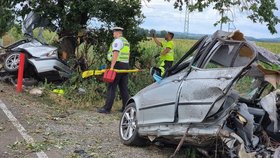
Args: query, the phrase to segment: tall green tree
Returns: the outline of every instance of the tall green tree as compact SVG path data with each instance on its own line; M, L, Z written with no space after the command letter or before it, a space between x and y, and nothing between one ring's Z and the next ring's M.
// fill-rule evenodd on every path
M13 13L11 9L12 5L10 1L8 0L6 1L0 1L0 16L1 14L0 23L0 38L12 27L14 20L14 18Z
M161 32L160 30L160 37L163 38L164 38L167 33L167 31L166 30L162 30Z
M250 19L254 22L263 23L267 26L268 30L273 34L277 33L277 31L276 27L280 22L280 21L279 17L275 15L275 11L279 10L278 9L276 5L276 0L175 0L174 5L174 7L179 9L180 11L184 7L189 7L187 8L191 11L189 12L197 11L201 12L206 8L211 7L209 6L213 7L213 9L218 11L221 15L223 15L226 9L237 8L239 8L241 12L246 12L249 14L248 17ZM216 25L220 23L228 23L231 19L225 15L226 16L221 16L221 19L214 24ZM277 3L280 3L279 0ZM150 1L152 0L148 0L146 1ZM172 0L168 0L166 1L170 1Z
M17 15L22 17L32 11L51 21L56 22L59 28L58 33L59 37L64 39L64 47L70 53L74 51L77 45L76 38L78 35L79 31L84 29L92 23L92 19L97 19L98 23L100 27L95 28L95 41L99 44L107 43L108 46L112 40L112 32L109 30L114 26L119 26L125 29L124 33L127 38L130 42L132 48L136 47L137 43L143 39L143 36L138 36L137 31L139 24L141 24L144 17L141 11L141 0L113 0L115 1L107 0L13 0L13 6L22 6L17 8L13 10ZM135 48L133 51L137 49Z

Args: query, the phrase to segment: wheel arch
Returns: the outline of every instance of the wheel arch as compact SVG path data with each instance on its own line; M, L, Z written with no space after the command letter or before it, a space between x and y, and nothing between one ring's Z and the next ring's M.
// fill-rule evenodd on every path
M127 106L132 103L135 103L135 100L132 98L131 98L127 101L126 106Z
M136 103L135 104L137 111L139 110L141 103L140 105L140 100L138 99L141 99L137 96L134 96L132 97L127 101L126 106L127 106L132 103Z

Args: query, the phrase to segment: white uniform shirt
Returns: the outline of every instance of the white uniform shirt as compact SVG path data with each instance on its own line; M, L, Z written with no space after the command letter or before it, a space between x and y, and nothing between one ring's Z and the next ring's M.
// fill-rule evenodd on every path
M120 39L115 39L113 42L112 46L112 50L114 51L118 51L118 52L122 49L124 45L122 40Z

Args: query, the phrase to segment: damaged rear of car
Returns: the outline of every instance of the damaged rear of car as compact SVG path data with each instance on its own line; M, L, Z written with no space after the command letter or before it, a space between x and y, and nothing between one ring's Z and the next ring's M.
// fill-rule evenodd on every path
M130 99L124 112L119 126L120 132L120 137L123 143L127 145L143 145L148 138L151 142L157 139L163 139L175 142L184 141L184 143L200 148L202 152L206 157L215 153L231 157L258 156L276 156L280 148L276 149L279 144L279 118L278 114L280 108L277 103L280 92L274 91L279 80L280 72L274 69L280 65L278 56L270 52L258 47L254 43L245 40L242 33L238 31L232 33L220 31L218 31L211 36L205 36L200 40L170 69L166 71L162 80L151 85L143 89L136 95ZM253 90L249 93L245 93L241 90Z

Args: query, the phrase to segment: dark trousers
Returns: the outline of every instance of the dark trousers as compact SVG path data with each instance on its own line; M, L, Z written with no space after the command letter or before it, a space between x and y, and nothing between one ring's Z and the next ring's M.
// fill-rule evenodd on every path
M165 71L172 67L173 61L164 61L165 65L164 63L164 67Z
M110 111L113 105L115 97L116 89L118 85L119 87L120 93L123 105L122 108L123 109L125 108L125 104L126 104L129 98L128 87L128 74L126 73L117 73L115 80L111 83L108 84L107 93L106 104L105 102L104 108L109 111ZM117 62L115 65L114 69L129 69L129 64L127 63Z
M166 60L162 62L159 67L160 73L159 71L159 76L162 76L168 69L172 67L173 61L166 61Z

